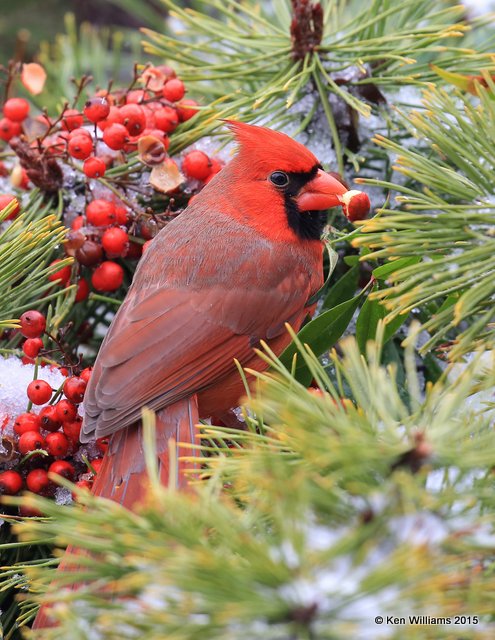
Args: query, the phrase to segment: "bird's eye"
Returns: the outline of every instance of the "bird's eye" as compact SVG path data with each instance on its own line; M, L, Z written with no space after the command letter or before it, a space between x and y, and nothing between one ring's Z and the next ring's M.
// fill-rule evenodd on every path
M289 177L286 172L280 171L275 171L269 176L269 180L278 187L286 187L289 183Z

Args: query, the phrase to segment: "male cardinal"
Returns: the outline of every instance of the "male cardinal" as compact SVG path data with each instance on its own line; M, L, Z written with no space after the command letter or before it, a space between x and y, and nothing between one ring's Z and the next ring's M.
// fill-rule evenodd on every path
M280 132L239 122L228 122L240 146L237 156L206 185L190 206L154 238L138 266L132 284L101 346L86 393L82 441L111 436L109 446L92 492L132 508L146 491L146 474L142 443L141 410L145 405L157 412L156 445L162 483L169 482L169 439L185 443L194 443L194 426L199 417L207 417L236 406L244 388L234 360L257 371L267 366L252 350L264 339L277 355L291 342L284 323L289 323L296 331L314 308L310 299L323 283L321 234L326 221L326 209L341 204L350 212L351 201L362 200L363 193L349 191L338 180L323 171L318 160L308 149ZM43 606L32 628L51 626ZM176 460L177 485L184 484L183 464Z
M111 436L109 448L95 482L94 493L117 501L131 508L145 491L146 477L139 421L144 405L157 412L156 444L162 482L167 483L169 475L169 439L187 443L194 443L194 426L199 417L207 417L236 406L244 388L233 358L246 367L260 371L267 366L252 350L264 339L277 355L291 342L284 323L288 323L297 331L313 308L309 301L322 284L322 244L320 237L326 221L326 209L349 201L350 193L338 180L323 171L319 161L307 148L283 134L266 128L229 121L239 147L238 155L204 187L191 205L155 237L138 266L132 285L102 344L85 397L82 441ZM176 464L178 485L184 482L181 463Z

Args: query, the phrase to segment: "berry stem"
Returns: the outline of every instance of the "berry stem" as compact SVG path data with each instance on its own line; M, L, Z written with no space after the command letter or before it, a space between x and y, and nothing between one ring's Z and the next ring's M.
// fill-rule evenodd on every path
M69 353L65 348L63 344L59 338L45 331L45 335L55 343L62 356L64 363L71 370L71 374L73 374L73 370L78 367L79 367L80 363L80 358L76 363L72 358Z
M46 457L48 457L48 452L44 449L35 449L31 451L30 451L20 460L19 465L22 465L35 455L40 455Z
M58 399L62 397L63 393L63 388L65 383L65 379L54 393L49 403L51 405L55 404L58 400Z
M93 78L89 75L84 75L78 80L75 78L71 78L71 82L76 86L76 93L73 99L72 108L77 108L77 104L82 93L82 92L87 85L92 82Z
M142 215L143 211L136 207L137 206L133 203L114 186L110 183L104 178L97 178L98 181L110 190L125 204L133 211L138 215Z

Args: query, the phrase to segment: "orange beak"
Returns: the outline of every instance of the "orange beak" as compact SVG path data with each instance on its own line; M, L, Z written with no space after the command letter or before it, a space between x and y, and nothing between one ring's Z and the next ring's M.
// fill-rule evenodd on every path
M336 179L324 171L319 169L315 177L308 183L304 186L296 200L299 211L323 210L342 204L342 196L348 192L348 189Z
M296 199L299 211L324 210L336 206L341 205L345 216L351 221L361 220L367 217L370 211L370 201L368 195L364 192L353 190L348 190L343 184L333 177L320 169L317 173L314 179L305 185Z

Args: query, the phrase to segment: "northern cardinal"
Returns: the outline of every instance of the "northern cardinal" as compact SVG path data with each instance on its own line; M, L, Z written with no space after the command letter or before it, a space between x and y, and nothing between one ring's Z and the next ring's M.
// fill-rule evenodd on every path
M318 160L307 148L280 132L239 122L228 122L240 147L237 156L206 185L190 206L155 237L140 262L132 284L102 344L84 400L83 442L111 436L109 446L92 491L131 508L147 490L140 418L143 405L157 412L156 444L162 483L169 480L169 440L194 444L194 426L199 417L207 417L237 405L244 388L233 358L246 367L260 371L267 366L252 350L264 339L277 355L291 342L284 323L297 330L315 307L309 301L323 283L321 234L327 219L326 209L341 204L349 209L354 197L362 201L362 192L350 192L339 180L324 172ZM43 606L33 628L51 625ZM176 462L178 486L185 483L182 463Z
M322 284L322 234L327 208L348 202L348 190L341 182L323 171L319 161L307 148L278 131L233 121L228 123L240 148L236 157L206 185L190 206L154 238L138 266L132 285L102 344L85 397L82 441L111 436L109 448L95 483L94 492L130 507L141 497L147 482L139 423L143 405L157 412L156 444L162 482L167 483L169 475L168 439L193 444L194 426L199 417L207 417L237 405L244 388L233 358L246 367L260 371L267 366L252 350L264 339L277 355L291 342L284 323L289 323L297 331L312 309L308 302ZM184 482L181 464L176 464L179 485Z

